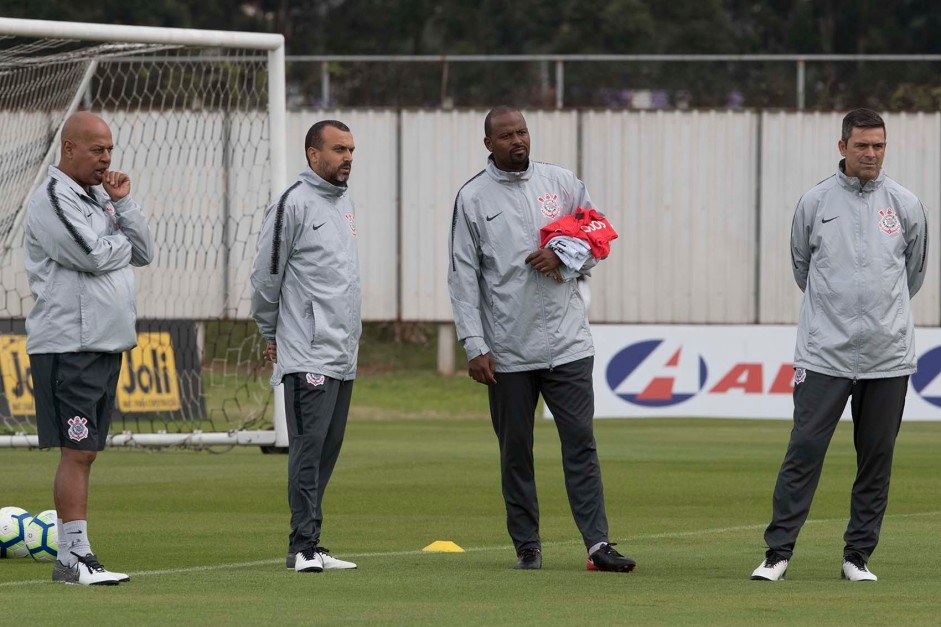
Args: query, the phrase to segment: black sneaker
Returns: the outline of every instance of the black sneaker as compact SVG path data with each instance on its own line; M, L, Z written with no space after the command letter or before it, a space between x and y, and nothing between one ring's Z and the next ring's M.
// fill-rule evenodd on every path
M540 569L542 565L541 550L536 548L531 548L529 549L523 549L518 556L518 561L514 568L514 569L523 570Z
M590 571L625 572L630 572L634 570L636 566L636 562L632 559L621 554L612 548L617 543L605 543L589 557L585 568Z

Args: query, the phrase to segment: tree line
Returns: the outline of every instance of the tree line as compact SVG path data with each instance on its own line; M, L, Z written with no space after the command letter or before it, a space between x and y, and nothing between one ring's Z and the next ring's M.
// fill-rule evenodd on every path
M833 0L529 0L477 0L199 0L151 0L145 3L105 0L92 4L52 0L0 0L0 14L10 17L173 27L279 32L285 35L287 55L606 54L928 54L941 53L941 4L930 0L856 0L850 3ZM670 107L793 107L796 67L786 63L572 63L566 67L565 102L573 106L631 106L633 96L640 91L655 95L654 104ZM528 106L550 106L554 100L554 69L541 63L431 64L338 63L330 66L332 102L341 106L480 106L506 101ZM941 86L935 62L809 63L806 76L807 107L828 109L862 105L897 110L936 110L941 104ZM321 97L319 65L292 62L289 67L289 90L296 105L315 105Z

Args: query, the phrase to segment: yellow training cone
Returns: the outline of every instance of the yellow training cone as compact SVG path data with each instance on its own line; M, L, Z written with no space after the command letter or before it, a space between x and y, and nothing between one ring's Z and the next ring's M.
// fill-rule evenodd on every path
M430 544L422 549L423 552L435 552L458 553L465 552L463 548L462 548L452 541L445 541L439 540Z

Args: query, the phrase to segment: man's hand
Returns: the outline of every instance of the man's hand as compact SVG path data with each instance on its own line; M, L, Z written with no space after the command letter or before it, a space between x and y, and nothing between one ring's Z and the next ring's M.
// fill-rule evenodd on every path
M495 366L489 352L469 360L468 369L468 373L470 377L479 383L487 385L495 385L497 382L495 378Z
M106 192L113 201L117 201L127 196L131 190L131 184L130 177L125 173L118 171L109 170L104 173L103 177L102 186Z
M276 363L277 361L277 347L276 342L269 342L266 347L264 351L264 358L269 361Z
M560 259L552 249L548 248L543 248L527 256L525 262L530 265L537 271L549 278L553 278L558 282L563 282L562 276L558 269L561 264Z

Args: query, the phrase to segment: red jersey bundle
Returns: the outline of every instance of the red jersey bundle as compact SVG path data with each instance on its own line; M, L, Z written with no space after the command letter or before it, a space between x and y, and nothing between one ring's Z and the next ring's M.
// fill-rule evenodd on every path
M573 213L565 216L545 226L540 229L541 247L546 247L550 240L558 236L566 236L584 240L589 246L592 256L599 259L605 259L610 252L610 242L619 236L604 215L594 209L578 207Z

